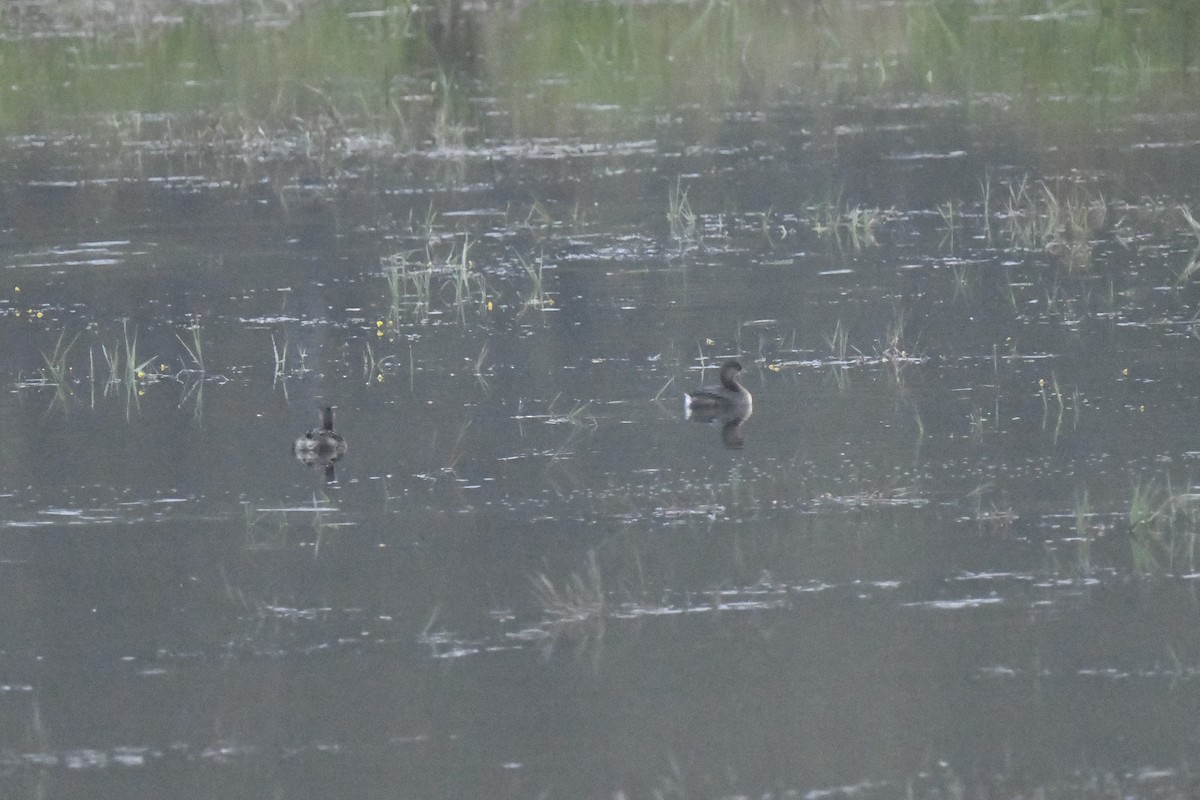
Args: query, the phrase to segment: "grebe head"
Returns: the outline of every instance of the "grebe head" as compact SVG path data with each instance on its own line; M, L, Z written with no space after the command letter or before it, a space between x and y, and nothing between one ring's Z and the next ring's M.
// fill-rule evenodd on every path
M737 391L742 389L740 382L738 378L743 369L740 363L735 360L730 360L723 364L720 371L720 380L723 386L732 390Z

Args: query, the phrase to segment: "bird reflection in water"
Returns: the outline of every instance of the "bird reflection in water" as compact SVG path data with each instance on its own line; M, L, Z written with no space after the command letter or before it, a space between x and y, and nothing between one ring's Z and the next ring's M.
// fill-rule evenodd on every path
M686 415L689 420L702 423L713 423L721 425L721 439L726 448L739 449L744 446L745 436L743 424L753 413L749 410L736 413L732 412L718 413L688 409Z

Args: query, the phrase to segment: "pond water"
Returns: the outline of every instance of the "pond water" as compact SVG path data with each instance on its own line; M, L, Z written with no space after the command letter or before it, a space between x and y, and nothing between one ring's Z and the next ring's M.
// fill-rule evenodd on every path
M376 9L346 3L219 23L184 3L151 20L94 19L68 5L31 3L4 19L6 134L0 149L0 368L6 429L0 450L0 777L6 796L105 797L1186 797L1197 786L1200 657L1198 315L1194 48L1188 40L1121 88L1096 89L1099 66L1073 84L1067 36L1092 37L1099 10L1062 17L980 3L957 22L964 69L945 78L935 45L900 41L926 7L832 3L826 17L735 4L554 4ZM346 55L395 40L411 44L384 88L396 117L349 110L372 79L366 66L307 88L260 70L326 69L314 40ZM1067 60L1003 89L967 80L1010 59L969 45L1003 23L1014 38L1032 33ZM686 420L682 397L735 357L754 400L752 417L726 425ZM302 464L292 447L329 404L349 450L335 463ZM1117 14L1134 47L1161 8ZM700 62L648 64L661 35ZM286 110L258 105L273 79L297 93ZM174 108L146 72L189 96ZM863 54L853 48L864 21L879 26ZM798 55L807 35L842 48ZM742 83L699 86L698 68ZM567 57L536 36L537 13Z

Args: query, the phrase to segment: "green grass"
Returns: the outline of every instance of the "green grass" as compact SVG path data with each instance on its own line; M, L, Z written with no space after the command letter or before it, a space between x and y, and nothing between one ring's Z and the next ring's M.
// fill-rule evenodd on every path
M1183 570L1196 571L1196 541L1200 519L1200 496L1191 493L1174 491L1170 478L1135 484L1133 488L1128 515L1128 523L1133 567L1136 572L1144 574L1175 573Z
M531 309L543 310L548 306L553 305L553 301L545 291L543 277L544 257L540 256L532 263L521 254L517 253L518 257L525 275L530 282L530 291L522 297L522 312Z
M1134 569L1139 573L1151 573L1161 571L1169 560L1170 552L1166 537L1169 503L1164 500L1162 491L1155 483L1139 484L1134 486L1128 514L1128 520Z
M198 317L188 328L190 332L191 344L178 333L174 334L187 353L192 362L190 368L185 362L184 371L189 372L196 372L203 376L206 372L201 334L202 328Z
M461 320L465 320L466 307L475 299L481 305L486 304L487 287L486 278L482 272L475 270L474 264L468 256L472 245L469 235L464 235L462 248L452 251L446 262L451 268L451 281L454 291L453 305L459 314Z
M125 390L130 392L134 391L141 381L151 374L146 371L158 356L152 356L147 359L139 361L137 340L138 334L135 328L131 339L129 332L127 319L123 324L124 366L122 383Z
M388 289L388 319L394 325L399 324L401 315L401 304L407 297L408 291L408 255L404 253L395 253L383 258L383 273Z
M135 13L111 14L113 4L81 1L38 4L38 15L0 10L15 35L0 43L0 86L8 87L0 130L7 135L30 132L64 120L97 119L124 157L137 158L137 143L168 135L155 120L171 118L170 139L207 148L230 167L258 168L244 158L265 142L301 138L329 169L344 157L344 134L365 131L388 153L427 148L454 152L471 136L551 137L569 132L581 108L607 104L629 110L629 123L615 119L614 140L637 134L639 111L694 108L698 119L713 119L712 111L802 98L813 105L887 99L915 91L950 97L1021 96L1016 114L1047 149L1094 133L1115 104L1134 98L1147 115L1188 99L1176 90L1196 60L1194 3L1081 0L1070 4L1071 22L1036 12L1054 4L998 0L982 6L971 0L900 3L829 2L797 5L786 0L635 4L578 0L532 0L516 9L491 3L458 10L462 25L446 26L447 3L376 5L378 16L350 15L345 4L220 2L193 5L157 0L127 4ZM477 96L489 96L510 112L493 119L472 111ZM716 141L723 126L709 121L696 138Z
M389 329L399 326L402 318L401 308L409 306L414 316L424 319L431 313L435 299L455 312L464 323L468 309L486 309L489 293L486 275L476 267L469 254L475 244L468 234L462 234L461 246L456 240L444 257L437 253L438 234L433 227L435 216L431 214L418 226L426 239L426 264L422 267L415 267L410 260L412 252L398 252L382 258L383 272L387 287Z
M43 353L43 358L46 363L49 374L47 381L55 387L55 393L51 403L62 403L65 409L71 393L69 386L69 368L67 361L69 354L79 335L77 334L68 342L64 345L66 330L64 329L60 334L50 355Z
M135 329L131 335L127 321L123 321L122 340L110 346L101 342L100 347L108 372L107 378L101 381L104 396L113 391L123 393L131 406L147 385L172 377L163 374L167 368L164 364L158 369L152 368L157 356L141 359L138 353L138 337ZM67 341L65 329L59 336L54 348L50 354L43 353L47 374L43 382L55 386L55 397L52 403L60 402L64 403L71 397L69 356L80 334ZM89 346L88 355L88 378L91 389L92 405L95 406L95 389L98 379L94 349Z
M1092 240L1104 226L1108 215L1108 203L1102 191L1087 183L1071 179L1033 183L1027 176L1010 184L1003 220L1010 247L1026 250L1041 250L1062 261L1070 269L1085 268L1091 264Z

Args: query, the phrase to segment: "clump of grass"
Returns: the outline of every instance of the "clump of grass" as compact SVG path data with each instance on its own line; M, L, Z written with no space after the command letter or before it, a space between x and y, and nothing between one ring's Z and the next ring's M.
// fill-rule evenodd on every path
M594 415L589 414L590 403L584 402L577 403L565 414L554 413L553 407L557 397L550 403L549 414L545 420L546 424L556 425L563 424L567 425L569 431L565 439L551 455L551 461L556 462L571 455L574 447L578 440L586 433L594 431L598 428L598 422Z
M535 199L532 204L523 222L523 227L532 231L548 232L554 225L554 219L547 208L539 201Z
M880 209L864 209L856 206L846 212L843 225L847 231L853 248L857 250L877 246L876 232L883 222L884 214Z
M51 355L42 354L47 366L49 377L46 381L55 387L55 393L51 403L60 402L65 406L70 395L69 382L67 359L71 349L78 338L78 333L68 342L64 345L66 330L64 329L60 334Z
M966 264L950 264L953 290L953 299L956 301L963 298L969 301L972 296L971 285L970 280L971 274Z
M465 316L465 308L477 291L478 301L482 306L486 301L486 279L482 272L474 270L474 264L469 258L469 251L472 245L469 236L464 236L463 245L456 258L453 251L447 261L452 267L452 277L450 282L454 288L454 306L458 311L461 318Z
M983 502L995 487L993 482L983 482L967 494L967 499L974 502L974 518L977 523L998 528L1010 526L1018 517L1010 505L1006 506L999 505L993 500L988 499L986 508ZM1001 500L1002 504L1004 500L1002 496Z
M541 310L554 305L553 299L545 292L543 280L544 257L540 256L532 263L522 255L518 254L523 270L531 285L531 289L528 295L522 298L522 313L530 308Z
M445 297L447 288L452 290L452 298L446 302L465 320L466 309L473 304L486 305L488 290L485 274L476 269L469 252L475 244L465 235L460 249L456 244L443 259L435 254L433 235L429 232L426 245L426 265L415 269L409 259L412 253L396 253L382 258L383 274L388 286L390 328L399 323L401 305L406 302L412 303L414 312L423 317L429 314L434 294L436 276L445 276L438 288L438 297Z
M389 306L388 317L393 326L399 323L401 314L400 309L404 302L412 302L418 315L423 316L429 312L433 268L431 255L429 266L425 268L412 268L410 261L411 253L399 252L386 256L382 259L384 274L388 286ZM432 242L427 242L427 250L432 247Z
M1091 240L1104 225L1107 215L1108 204L1102 192L1077 181L1059 181L1053 186L1044 182L1033 184L1025 176L1018 183L1010 184L1004 219L1010 241L1014 246L1025 249L1042 249L1049 254L1063 258L1070 268L1088 266L1091 258Z
M191 360L191 366L185 363L177 378L182 378L185 386L184 393L179 405L180 409L190 401L194 401L194 417L198 422L202 419L203 403L203 390L207 372L205 364L201 334L201 324L198 317L189 327L191 334L191 343L178 333L175 334Z
M970 434L972 441L979 442L982 440L987 419L982 409L977 407L971 411L969 415Z
M1177 284L1181 286L1187 283L1195 272L1200 269L1200 221L1196 220L1186 206L1180 204L1179 211L1192 235L1196 237L1196 248L1189 262L1177 277Z
M830 334L823 336L830 351L831 356L835 361L844 362L847 360L848 350L848 332L839 319L836 324L834 331Z
M1173 572L1180 569L1196 570L1195 554L1197 530L1200 519L1197 503L1200 497L1191 493L1173 491L1169 479L1164 486L1155 481L1134 485L1128 517L1133 565L1136 571L1146 573Z
M489 343L485 341L475 362L473 372L481 388L486 392L489 390L489 384L485 372L485 364L489 348Z
M432 128L432 135L435 147L438 151L461 152L465 146L467 126L460 121L456 106L455 94L457 90L457 85L443 69L439 69L438 78L436 84L439 90L439 96Z
M124 320L123 325L124 361L123 385L127 391L133 391L139 382L147 377L146 369L156 360L157 356L153 356L139 363L137 351L137 340L138 336L136 328L131 339L128 330L128 320Z
M1144 573L1159 571L1162 567L1162 562L1170 553L1165 534L1167 520L1165 513L1168 507L1158 487L1154 483L1140 484L1134 486L1128 517L1132 556L1135 570Z
M839 391L845 391L848 384L848 378L846 370L848 363L848 332L839 318L832 333L823 336L830 353L831 359L830 368L832 377Z
M201 335L201 324L198 318L189 328L191 335L191 345L178 333L175 334L191 360L192 366L184 368L186 372L197 372L202 375L206 373Z
M431 289L433 274L432 268L412 271L408 276L412 283L416 315L423 317L428 315L431 303Z
M954 200L949 200L937 206L937 210L946 226L946 232L943 237L941 245L948 248L952 253L954 250L957 230L961 216L961 212Z
M856 251L878 246L877 232L890 217L896 216L896 212L875 208L863 208L858 206L842 209L840 200L818 206L811 221L811 227L818 236L833 238L840 249L847 243Z
M885 340L879 354L881 360L891 366L894 380L899 384L901 380L901 368L911 359L905 341L905 334L906 322L905 315L899 307L894 307L892 320L888 323L885 334ZM838 341L839 346L844 349L846 344Z
M606 606L604 587L595 550L589 552L584 571L571 574L561 585L556 585L545 573L540 573L532 580L534 597L552 628L571 627L585 625L596 625L602 629Z
M120 383L121 363L121 356L119 348L115 346L110 351L106 344L101 343L101 350L108 369L108 378L105 382L105 393L106 395L109 387Z
M400 317L400 309L402 301L408 297L408 253L394 253L382 258L383 273L388 289L388 319L393 325L398 324Z
M670 227L670 234L672 239L681 251L693 248L698 245L700 240L697 228L697 216L692 209L688 196L688 188L683 186L681 178L677 178L676 183L668 188L668 207L667 216Z

